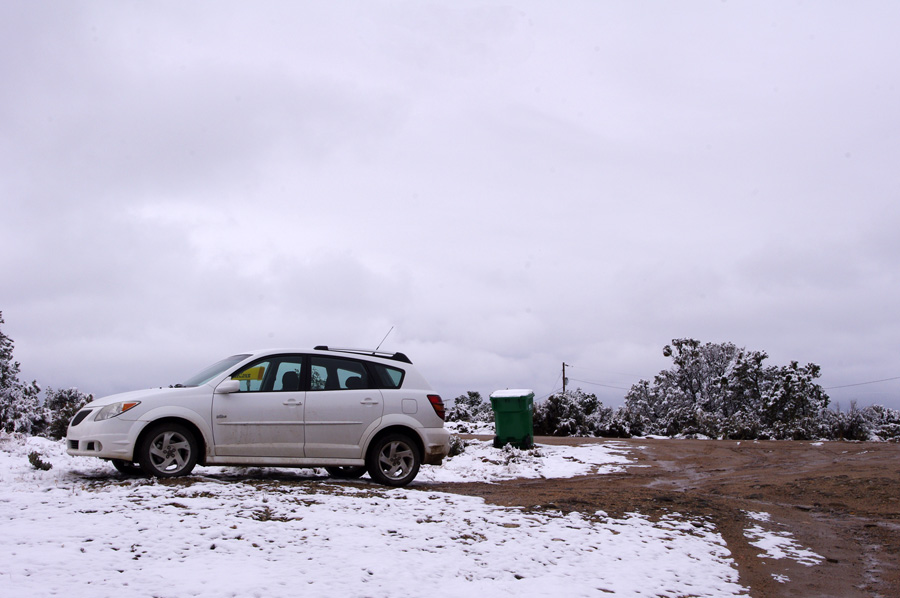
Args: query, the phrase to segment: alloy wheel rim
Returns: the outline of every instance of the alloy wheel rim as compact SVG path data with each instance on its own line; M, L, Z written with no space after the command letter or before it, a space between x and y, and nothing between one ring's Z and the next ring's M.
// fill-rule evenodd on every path
M190 458L190 445L186 438L176 432L168 431L156 437L153 442L150 449L150 455L156 467L163 471L176 471L182 469Z
M382 450L379 461L383 473L390 478L395 479L399 479L405 476L411 471L414 460L413 450L406 443L395 441L390 443Z

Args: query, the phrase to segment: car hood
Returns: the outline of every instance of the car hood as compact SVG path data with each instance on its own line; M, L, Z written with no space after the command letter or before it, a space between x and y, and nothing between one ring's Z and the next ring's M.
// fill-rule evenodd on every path
M168 398L174 395L181 395L195 393L202 388L204 393L211 393L213 389L207 385L197 387L169 387L155 388L125 392L102 397L91 402L85 407L95 408L119 402L138 401L142 402Z

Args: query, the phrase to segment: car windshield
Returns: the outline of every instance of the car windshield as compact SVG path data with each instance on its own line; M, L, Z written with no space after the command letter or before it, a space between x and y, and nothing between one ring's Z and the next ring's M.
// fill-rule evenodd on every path
M180 386L189 387L198 386L206 383L215 377L239 363L252 355L250 354L237 354L221 360L207 367L181 384Z

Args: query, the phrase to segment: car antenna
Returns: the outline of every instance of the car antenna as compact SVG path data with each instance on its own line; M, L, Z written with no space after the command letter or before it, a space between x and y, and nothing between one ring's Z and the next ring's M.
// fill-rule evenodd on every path
M388 332L382 340L378 345L374 351L375 352L377 352L380 348L380 347L392 331L394 327L392 325Z

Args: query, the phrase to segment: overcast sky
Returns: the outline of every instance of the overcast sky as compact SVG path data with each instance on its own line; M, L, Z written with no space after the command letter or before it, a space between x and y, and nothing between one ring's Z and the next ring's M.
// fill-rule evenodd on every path
M900 379L843 388L835 387L900 377L900 3L751 1L665 2L26 2L0 2L0 268L0 308L24 378L52 388L73 386L96 395L177 382L224 355L262 347L376 346L393 326L382 348L406 352L446 400L468 390L532 387L539 398L560 388L564 360L571 382L615 406L628 388L670 366L661 349L674 338L688 337L768 351L770 365L817 362L832 402L900 406Z

